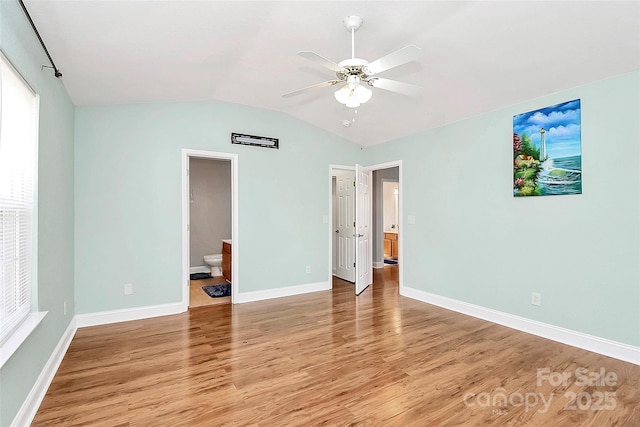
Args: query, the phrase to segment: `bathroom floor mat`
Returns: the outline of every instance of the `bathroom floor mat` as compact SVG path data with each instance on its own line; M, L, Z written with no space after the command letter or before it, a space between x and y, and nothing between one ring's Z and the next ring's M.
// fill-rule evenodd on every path
M227 283L228 284L213 285L203 286L202 288L204 292L208 295L213 298L229 296L231 295L231 285Z
M213 277L208 273L194 273L190 274L190 280L196 280L209 279Z

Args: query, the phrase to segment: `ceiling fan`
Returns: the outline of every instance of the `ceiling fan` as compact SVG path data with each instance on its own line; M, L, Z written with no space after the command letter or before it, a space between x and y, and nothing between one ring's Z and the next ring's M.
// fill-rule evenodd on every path
M337 63L323 57L312 51L302 51L297 54L335 72L337 78L281 95L287 98L312 90L336 85L342 83L347 83L334 93L336 100L350 108L355 108L368 101L372 95L372 91L366 86L387 90L409 96L419 96L422 90L420 86L393 80L377 77L378 74L395 67L412 61L418 58L421 49L414 45L409 45L372 62L355 57L355 31L359 29L363 22L361 16L347 16L343 21L347 30L351 31L352 41L351 58Z

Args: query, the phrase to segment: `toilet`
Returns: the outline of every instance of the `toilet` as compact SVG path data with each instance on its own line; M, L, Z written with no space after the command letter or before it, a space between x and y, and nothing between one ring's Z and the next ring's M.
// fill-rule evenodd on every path
M215 254L209 255L204 256L204 261L207 265L211 267L211 277L217 277L222 276L221 263L222 265L222 254Z

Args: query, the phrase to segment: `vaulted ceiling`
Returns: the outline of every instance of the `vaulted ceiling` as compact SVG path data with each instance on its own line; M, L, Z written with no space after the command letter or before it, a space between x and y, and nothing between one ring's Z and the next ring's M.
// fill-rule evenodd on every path
M200 100L217 100L283 112L364 146L378 144L537 97L640 68L640 1L629 1L197 1L25 0L26 6L61 72L65 87L75 105L103 105ZM373 98L355 111L340 104L333 97L336 85L284 99L281 94L335 78L331 71L297 55L298 51L313 51L335 62L351 57L351 35L341 22L347 15L360 15L365 21L355 35L355 56L371 61L412 43L422 48L419 59L386 71L380 76L424 87L421 97L413 98L374 88Z

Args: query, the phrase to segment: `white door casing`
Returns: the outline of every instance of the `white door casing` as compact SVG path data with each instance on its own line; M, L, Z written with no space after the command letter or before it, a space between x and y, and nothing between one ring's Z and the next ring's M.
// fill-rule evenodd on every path
M231 161L231 178L232 212L232 269L231 302L237 303L238 299L240 279L239 236L239 218L238 161L238 154L182 148L181 152L182 166L182 276L184 281L181 285L182 289L182 298L181 307L182 311L187 311L189 306L190 244L189 221L190 217L189 212L189 176L188 171L190 158L204 158Z
M337 234L337 244L335 249L337 253L336 272L336 276L346 281L355 282L355 185L355 175L353 171L349 171L336 175L336 200L338 215L337 224L335 224L335 231Z
M371 213L372 195L371 190L372 174L371 170L356 164L356 231L353 236L356 236L356 270L355 293L358 295L365 290L367 286L371 284L373 276L372 271L371 219Z

